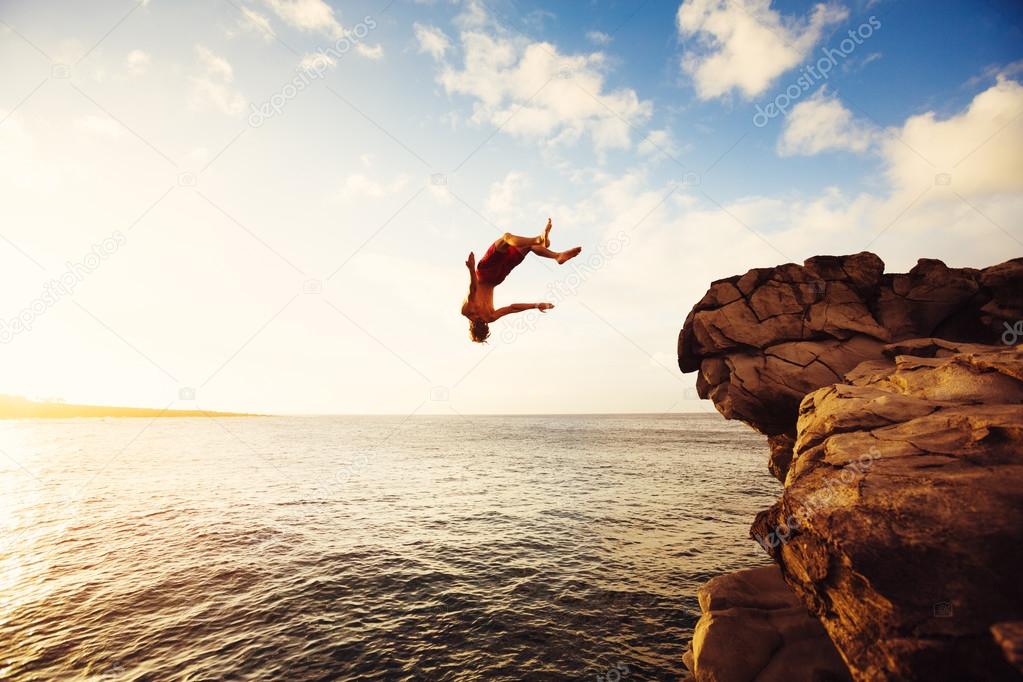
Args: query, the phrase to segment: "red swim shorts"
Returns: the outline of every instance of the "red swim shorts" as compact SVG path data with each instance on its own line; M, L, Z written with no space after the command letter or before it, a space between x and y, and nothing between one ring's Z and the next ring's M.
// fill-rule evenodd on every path
M477 265L477 276L480 283L489 286L496 286L503 282L511 271L524 260L528 250L514 247L508 244L505 251L499 251L496 247L502 242L498 241L491 245Z

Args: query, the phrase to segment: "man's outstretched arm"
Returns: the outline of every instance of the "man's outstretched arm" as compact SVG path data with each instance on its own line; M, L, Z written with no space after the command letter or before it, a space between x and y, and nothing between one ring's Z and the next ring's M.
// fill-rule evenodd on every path
M478 283L475 264L475 257L473 252L470 253L465 263L470 273L470 283L469 288L470 296L475 293Z
M544 312L554 307L554 304L544 302L542 303L522 303L512 304L495 310L493 319L495 320L509 314L522 312L533 309L536 309Z

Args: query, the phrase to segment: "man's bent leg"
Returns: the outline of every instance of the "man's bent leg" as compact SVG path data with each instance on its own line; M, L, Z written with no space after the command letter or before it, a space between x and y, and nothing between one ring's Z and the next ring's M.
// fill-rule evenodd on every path
M529 248L533 253L539 256L556 260L560 265L578 255L581 251L581 247L577 247L561 252L557 252L553 251L548 248L541 245L534 245Z
M502 240L507 244L514 247L527 249L537 245L543 246L544 241L542 236L530 237L525 237L514 235L510 233L506 233L502 236Z

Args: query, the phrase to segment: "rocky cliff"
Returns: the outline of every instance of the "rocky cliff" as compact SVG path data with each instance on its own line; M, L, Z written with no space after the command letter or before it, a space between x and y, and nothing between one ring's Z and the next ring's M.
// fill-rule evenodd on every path
M852 256L812 258L802 266L789 264L715 282L687 318L679 340L679 361L682 371L699 371L697 387L726 417L741 419L769 437L771 472L786 484L780 501L757 517L751 532L776 561L786 582L825 628L855 679L1017 679L1023 627L1023 582L1018 578L1023 552L1023 355L1023 258L981 270L949 268L939 261L922 260L907 274L885 274L879 257L863 252Z
M716 281L689 314L679 337L678 356L682 372L699 371L697 386L701 398L710 398L724 417L741 420L770 437L772 474L784 481L794 440L799 403L811 391L843 380L844 375L863 361L881 359L885 344L910 338L935 337L947 340L997 344L1023 317L1023 258L981 270L949 268L939 261L923 259L907 274L885 274L883 261L874 254L866 252L843 257L821 256L807 260L802 267L794 264L752 270L743 275Z

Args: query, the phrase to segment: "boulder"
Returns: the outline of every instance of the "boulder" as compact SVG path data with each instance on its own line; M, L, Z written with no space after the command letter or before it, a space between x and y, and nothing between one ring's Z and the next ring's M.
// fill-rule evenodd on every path
M763 682L797 680L841 681L850 679L844 664L820 623L813 617L785 582L776 566L768 565L715 577L699 590L698 596L702 614L696 626L691 647L684 660L696 682Z

